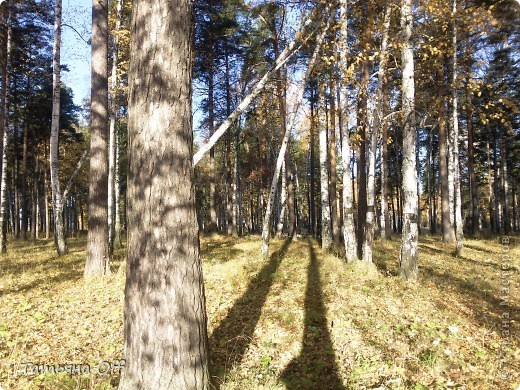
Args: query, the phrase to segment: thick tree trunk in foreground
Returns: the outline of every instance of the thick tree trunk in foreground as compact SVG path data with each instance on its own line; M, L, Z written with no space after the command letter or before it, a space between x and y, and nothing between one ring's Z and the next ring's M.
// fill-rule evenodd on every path
M91 102L91 121L90 170L88 203L89 207L88 220L87 256L84 274L85 279L110 273L109 258L108 200L108 157L107 153L108 139L108 29L108 17L107 0L93 0L92 7L92 75Z
M402 241L400 255L400 276L407 280L416 280L418 276L418 234L416 185L417 181L416 150L417 135L415 127L414 112L414 71L413 48L411 38L413 26L412 0L402 0L401 7L402 55L402 90L403 130L403 164L402 168L403 184L403 224Z
M209 389L209 381L205 300L200 256L192 161L193 151L191 97L192 63L192 2L188 0L161 0L153 2L138 0L133 3L130 70L128 196L128 237L125 300L125 349L126 367L119 389Z
M55 241L58 255L61 256L67 253L67 248L65 238L65 228L63 218L63 199L60 188L59 177L59 167L58 156L59 152L58 148L59 136L60 108L60 57L61 35L61 22L62 0L57 0L55 10L54 42L53 53L53 90L52 117L50 141L50 153L49 151L51 184L53 204L54 227Z

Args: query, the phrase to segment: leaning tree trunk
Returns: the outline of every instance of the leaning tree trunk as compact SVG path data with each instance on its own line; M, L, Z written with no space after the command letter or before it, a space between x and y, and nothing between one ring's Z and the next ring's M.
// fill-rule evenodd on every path
M91 118L90 173L88 203L89 204L88 221L87 256L84 273L85 279L110 273L109 256L108 202L108 158L107 153L108 121L108 17L107 0L93 0L92 7L92 59Z
M262 228L262 246L261 250L264 257L268 257L269 253L270 223L272 210L274 203L278 182L283 163L285 159L285 155L289 139L290 133L294 125L297 118L297 112L303 98L306 83L310 76L315 64L325 36L330 24L330 19L329 21L321 34L318 38L313 54L310 60L305 74L300 83L298 90L298 94L296 98L296 103L294 107L294 111L291 116L289 124L286 129L282 142L276 163L271 185ZM311 132L311 140L313 136L312 131ZM311 141L311 148L313 146Z
M400 255L400 276L407 280L416 280L418 276L418 238L416 186L417 180L416 153L416 145L417 139L414 116L414 71L413 46L411 38L413 25L412 0L402 0L401 7L401 20L402 42L401 58L402 70L402 92L403 128L403 162L402 166L403 186L403 222L402 241Z
M352 180L351 175L351 149L347 117L342 122L342 147L343 189L342 195L343 203L343 218L344 222L343 231L347 262L352 262L358 259L355 226L353 202L353 189L351 185ZM346 105L348 101L347 76L348 71L347 52L348 48L347 23L347 0L340 0L341 33L340 38L340 61L342 81L341 84L341 94L342 100ZM346 110L342 109L342 114L346 116Z
M126 368L119 389L209 389L208 355L204 288L199 250L199 243L192 161L193 149L191 98L193 54L192 47L193 28L192 21L192 2L188 0L160 0L153 2L137 0L133 4L129 81L128 206L128 234L124 321Z
M50 174L53 205L54 229L56 247L59 257L68 252L65 239L65 229L63 217L63 199L60 188L59 175L59 152L58 148L59 136L60 108L60 58L61 36L61 24L62 0L57 0L55 8L54 42L53 51L53 90L52 113L52 118L50 140L50 150L49 154L50 164Z

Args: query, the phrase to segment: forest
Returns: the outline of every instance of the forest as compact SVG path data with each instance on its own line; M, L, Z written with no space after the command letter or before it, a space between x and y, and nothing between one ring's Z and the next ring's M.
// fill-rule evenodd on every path
M71 0L0 0L0 390L20 389L520 389L520 277L520 155L520 2L516 0L163 0L93 0L86 10ZM63 60L63 33L67 29L89 46L90 95L77 105L75 84L67 85L65 76L80 71Z

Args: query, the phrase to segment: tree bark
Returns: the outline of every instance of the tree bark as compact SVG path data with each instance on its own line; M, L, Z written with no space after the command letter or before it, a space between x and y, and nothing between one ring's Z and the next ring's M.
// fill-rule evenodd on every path
M445 112L444 79L444 72L440 68L438 75L438 89L439 93L438 106L438 122L440 163L441 197L441 206L442 216L441 220L443 241L447 243L451 243L455 242L455 232L451 221L450 212L450 206L448 172L447 147L448 141L447 136Z
M342 121L341 135L342 143L341 148L343 175L343 190L342 194L343 206L343 232L346 256L346 261L350 263L358 259L356 231L355 226L353 202L353 192L351 170L351 149L348 125L347 109L342 109L341 111L344 118ZM348 52L347 17L347 0L340 0L340 7L341 28L340 35L340 49L341 89L341 98L345 105L348 104L348 96L347 79L348 65L347 58Z
M90 278L110 273L109 252L108 205L108 158L107 154L108 140L108 122L109 118L108 109L108 15L107 0L92 0L92 54L91 123L90 170L88 204L88 220L87 255L84 273L84 278Z
M318 118L319 140L320 181L321 205L321 247L327 251L331 248L333 243L332 239L331 218L329 191L329 163L327 137L327 124L321 113L326 109L325 104L324 87L323 82L320 81L320 85L318 93Z
M451 117L452 143L452 152L451 150L453 165L454 204L454 217L455 227L456 245L455 252L457 256L461 256L463 251L463 238L462 201L460 185L459 150L459 134L458 111L458 90L457 86L458 82L458 64L457 41L457 0L452 0L452 81L451 85L452 93L452 113Z
M471 232L473 236L478 236L480 232L480 212L478 190L478 185L475 170L474 139L473 110L473 106L471 100L472 95L469 86L469 80L467 80L466 89L467 120L468 146L468 170L470 191L471 207Z
M403 161L402 168L404 201L403 206L403 224L402 241L400 255L400 276L407 280L415 281L418 276L418 237L416 184L417 182L416 149L417 137L414 116L414 66L412 37L413 25L412 0L402 0L401 7L401 21L402 43L401 57L402 71L402 92L403 128Z
M116 166L118 161L117 154L117 142L116 138L118 137L116 125L117 125L117 87L119 86L117 73L119 48L118 47L118 41L115 35L112 41L112 64L110 85L111 89L111 101L109 133L108 192L108 243L109 257L113 253L116 236L116 228L115 223L116 215L116 192L115 188L116 184L116 174L118 170ZM115 33L119 33L121 22L122 0L117 0L116 14Z
M56 247L58 255L61 256L68 252L65 239L65 229L63 217L63 200L60 188L59 177L59 152L58 148L59 136L60 106L60 58L61 36L61 23L62 1L57 0L55 8L54 42L53 51L53 92L52 119L50 141L50 153L49 151L51 184L53 204L54 230Z
M271 185L262 228L262 255L267 258L269 254L270 223L271 219L271 214L274 203L278 182L282 166L285 160L285 155L291 131L297 118L297 112L303 98L305 86L311 74L317 59L326 33L330 24L330 19L320 36L319 36L312 56L309 62L306 73L302 79L298 89L298 94L296 98L296 103L287 128L283 138L282 142L276 163ZM312 144L312 123L311 126L311 148Z
M336 133L336 103L335 99L336 77L334 66L331 66L330 77L330 94L329 98L330 102L330 120L329 143L330 167L330 202L331 212L332 234L334 247L339 247L340 243L340 229L337 202L337 168Z
M130 92L129 109L128 234L125 303L125 342L126 364L124 375L119 385L119 389L209 389L209 381L205 297L200 256L194 185L192 117L191 104L193 49L192 1L186 0L161 0L153 2L139 0L133 2L129 84Z
M376 107L374 111L372 126L369 127L369 134L367 139L369 148L368 151L368 172L367 195L367 208L365 230L365 238L363 250L363 260L368 263L372 263L372 249L375 232L376 214L375 210L376 202L375 180L376 168L376 153L377 141L382 126L386 126L383 122L383 105L384 101L383 92L383 87L387 65L388 35L390 24L390 6L387 5L385 9L382 37L379 59L378 78L378 85L376 93Z
M0 171L1 169L0 178L0 252L2 255L7 253L7 215L6 211L7 193L7 144L8 136L7 132L8 126L8 112L10 95L9 86L10 82L11 60L12 29L11 24L11 5L9 0L3 4L3 10L1 3L0 6L2 21L6 26L6 34L2 37L1 48L2 57L1 70L1 80L0 133Z

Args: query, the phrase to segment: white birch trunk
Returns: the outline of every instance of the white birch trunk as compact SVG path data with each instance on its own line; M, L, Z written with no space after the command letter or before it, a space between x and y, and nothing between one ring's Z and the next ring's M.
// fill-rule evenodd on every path
M315 48L307 68L306 72L299 85L294 110L290 118L289 124L284 135L274 171L269 194L269 198L267 203L262 225L262 255L266 258L269 254L269 249L270 227L271 215L279 177L281 172L282 164L285 160L285 155L289 139L290 133L296 121L298 109L302 101L306 83L314 67L324 39L330 25L330 19L326 26L317 40Z
M50 151L49 155L50 163L51 188L52 192L53 205L56 248L59 256L63 255L67 253L67 248L65 238L65 232L63 220L63 200L60 188L59 177L59 152L58 148L59 136L60 106L60 58L61 36L61 24L62 0L57 0L55 8L54 42L53 49L53 89L52 116L50 140Z
M9 80L11 68L11 48L12 30L10 20L10 2L8 1L0 11L0 16L7 27L7 32L1 47L2 60L1 67L2 65L1 74L2 82L1 86L0 119L1 135L0 156L1 160L0 187L0 252L3 254L7 253L7 239L6 235L7 231L6 211L7 195L7 151L8 129L9 85Z
M463 228L460 183L459 152L459 135L458 112L457 80L458 72L457 43L457 28L456 24L457 16L457 0L453 0L452 7L452 48L453 52L452 63L453 68L452 77L452 124L451 128L452 132L452 152L450 152L453 168L454 211L454 215L456 242L456 255L461 257L463 249Z
M285 161L283 161L281 171L281 179L280 202L280 210L276 233L277 238L281 238L285 221L285 214L287 203L287 191L286 187L287 185L286 170Z
M414 68L412 36L413 24L412 0L402 0L401 7L401 20L402 48L401 55L402 79L403 140L403 161L402 165L403 195L403 220L402 241L400 255L400 276L407 280L416 280L418 276L418 267L417 263L418 253L417 197L416 192L417 175L416 158L416 143L417 139L414 116Z
M321 243L322 249L331 249L332 245L331 215L329 193L329 181L328 168L329 164L328 157L327 132L327 124L323 117L323 111L325 107L324 85L323 84L319 86L318 109L319 146L320 176L321 212Z
M118 82L117 72L118 58L118 44L117 39L114 35L113 40L112 61L111 78L110 82L111 96L110 122L109 127L109 157L108 180L108 231L109 235L108 240L109 256L113 253L115 237L115 228L116 198L115 194L116 174L116 164L117 160L116 153L116 142L117 132L116 128L117 116L117 105L116 101ZM120 29L120 24L122 5L122 0L118 0L117 5L115 32L116 34Z
M304 23L300 31L296 33L295 37L280 54L276 60L273 68L268 71L255 86L249 94L242 101L228 117L218 128L209 139L195 154L193 158L193 166L196 166L205 154L211 149L224 133L228 130L231 125L247 108L265 87L273 75L286 64L289 59L298 51L297 45L301 39L308 26L314 21L311 15Z
M351 173L351 150L348 125L347 109L341 109L341 112L344 117L342 121L342 148L341 152L342 156L343 180L343 193L342 191L344 223L343 230L346 254L346 262L352 262L357 260L357 242L355 230L355 226L353 204L353 189L351 185L352 180ZM341 100L346 106L348 103L347 74L348 68L347 57L348 53L347 16L347 0L340 0L340 16L342 25L340 35L340 62L342 79L341 86Z
M367 194L367 209L365 229L365 237L363 249L363 261L369 263L373 262L372 248L374 239L376 214L375 209L375 176L376 154L377 140L380 132L380 128L383 124L383 85L387 64L388 34L390 23L390 6L387 5L385 11L382 39L379 60L378 81L378 85L376 93L376 107L373 113L373 119L372 126L369 127L368 141L368 171Z

